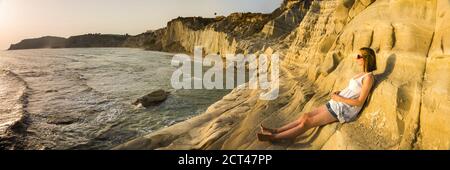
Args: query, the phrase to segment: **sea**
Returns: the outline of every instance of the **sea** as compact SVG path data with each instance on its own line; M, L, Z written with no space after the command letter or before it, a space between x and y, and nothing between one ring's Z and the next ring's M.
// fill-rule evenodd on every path
M74 48L72 49L42 49L7 51L0 51L0 137L5 135L7 129L16 121L21 121L25 126L15 140L21 141L23 149L77 150L92 149L108 149L133 139L186 120L202 113L212 104L218 101L231 91L218 89L210 90L201 89L195 90L176 90L172 88L170 80L177 67L170 64L175 54L128 48ZM160 88L171 93L166 101L156 106L147 108L136 106L132 104L135 100Z

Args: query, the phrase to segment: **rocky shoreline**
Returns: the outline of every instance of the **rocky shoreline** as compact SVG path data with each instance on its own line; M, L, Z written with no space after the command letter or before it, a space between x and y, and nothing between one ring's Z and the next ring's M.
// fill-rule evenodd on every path
M128 38L125 46L172 52L186 52L191 53L195 45L202 45L207 53L220 53L269 54L278 53L282 55L280 97L272 101L264 101L257 99L262 91L236 89L199 116L117 146L115 149L326 149L450 149L449 105L450 78L446 75L450 70L450 40L450 31L448 21L450 17L450 2L443 0L420 1L402 0L392 1L378 0L285 0L281 6L271 14L233 14L229 16L207 19L194 17L174 19L164 28ZM256 134L262 122L271 127L279 126L296 118L315 107L325 104L330 92L339 90L345 87L352 76L357 72L354 63L354 57L360 47L370 47L376 50L379 69L375 74L376 84L372 94L359 118L354 122L346 124L333 124L311 130L293 141L271 144L257 141Z

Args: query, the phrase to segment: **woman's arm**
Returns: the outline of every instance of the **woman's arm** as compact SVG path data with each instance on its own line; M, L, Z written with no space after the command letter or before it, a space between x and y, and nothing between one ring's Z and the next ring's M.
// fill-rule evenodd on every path
M351 99L345 98L341 96L334 94L332 97L332 99L336 101L345 103L352 106L363 106L368 96L373 85L374 79L372 75L369 76L363 80L363 83L360 96L356 99Z

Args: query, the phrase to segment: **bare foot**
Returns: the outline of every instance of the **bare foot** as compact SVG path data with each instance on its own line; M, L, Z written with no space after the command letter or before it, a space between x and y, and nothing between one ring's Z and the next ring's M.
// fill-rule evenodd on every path
M271 141L273 140L273 136L270 134L258 133L257 136L258 140L263 142L266 141Z
M278 133L278 130L277 129L273 129L265 127L261 124L261 126L260 124L261 130L262 132L266 132L269 133L274 134Z

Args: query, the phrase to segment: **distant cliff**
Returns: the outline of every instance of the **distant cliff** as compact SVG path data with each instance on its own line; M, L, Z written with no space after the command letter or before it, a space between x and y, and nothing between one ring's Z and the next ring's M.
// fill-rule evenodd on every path
M9 50L29 49L50 48L76 48L99 47L122 47L124 43L130 36L128 35L123 35L101 34L84 34L86 35L73 36L66 39L61 37L47 36L39 38L30 39L26 39L16 44L10 46Z
M47 36L45 37L38 38L32 39L26 39L16 44L12 44L9 49L9 50L24 49L28 49L47 48L62 48L66 47L66 38L49 36Z
M66 48L73 48L92 47L119 47L123 46L123 44L130 36L126 35L122 35L102 34L85 34L87 35L73 36L68 38L66 42Z
M259 51L265 47L278 45L295 29L306 14L311 3L310 1L296 0L285 0L283 4L272 13L268 14L254 13L234 13L226 17L207 18L193 17L175 19L169 22L161 39L162 50L172 52L184 51L189 52L193 52L194 46L203 46L206 53L218 53L222 54L231 53L251 53Z
M8 50L47 48L72 48L95 47L128 47L170 52L193 52L194 46L200 45L203 46L207 53L223 53L246 52L254 52L259 50L264 46L271 44L276 45L278 40L282 40L297 27L311 5L310 1L290 0L286 0L281 7L276 9L273 13L268 14L256 13L234 13L228 16L219 16L215 18L189 17L180 17L168 22L167 27L133 36L125 35L95 34L88 34L66 38L48 36L34 39L27 39L11 46Z

